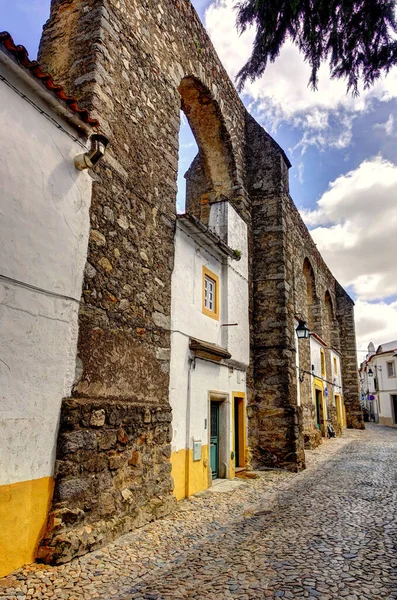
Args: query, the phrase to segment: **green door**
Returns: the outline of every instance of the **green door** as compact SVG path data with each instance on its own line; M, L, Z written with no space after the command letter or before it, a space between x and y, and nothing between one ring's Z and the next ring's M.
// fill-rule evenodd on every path
M212 478L215 479L218 477L219 453L219 402L211 402L210 409L210 463L212 474Z

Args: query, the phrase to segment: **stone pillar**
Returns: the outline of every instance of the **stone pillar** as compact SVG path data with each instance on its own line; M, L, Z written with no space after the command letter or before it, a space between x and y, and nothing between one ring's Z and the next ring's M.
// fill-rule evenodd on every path
M244 165L244 107L226 74L199 19L190 2L177 0L52 0L50 18L44 29L38 58L58 82L100 121L101 130L110 140L108 152L92 173L94 180L91 213L91 234L80 310L77 375L71 401L65 398L61 416L61 436L58 442L54 505L42 555L45 560L63 562L75 554L81 554L130 529L132 510L138 507L135 486L140 486L139 509L153 515L152 502L156 497L165 510L171 507L172 480L168 460L169 440L159 423L168 423L170 417L168 396L170 348L171 275L173 267L180 115L181 107L185 111L197 139L211 183L211 202L228 198L249 219L243 183ZM130 424L127 448L114 436L123 425L113 423L113 402L122 403L125 422ZM110 441L102 443L102 435L92 431L85 415L103 411ZM137 440L148 447L143 454L148 467L141 470L129 462L128 453L136 451ZM94 482L97 502L81 503L81 490L90 489ZM77 440L88 440L91 452L85 455ZM150 411L151 419L140 418L142 406ZM89 539L79 533L87 526L90 530ZM102 512L115 504L114 513ZM71 516L78 509L78 519Z
M252 338L253 384L254 390L249 407L249 432L253 466L257 468L264 467L279 467L297 471L304 466L304 457L302 427L302 411L297 405L293 306L291 299L293 272L292 262L287 260L285 245L286 240L285 213L288 209L288 160L280 148L251 117L247 115L246 126L246 151L247 187L251 203L252 221Z
M170 337L171 276L173 265L176 186L180 99L176 88L164 86L159 78L157 60L130 33L139 14L132 12L129 30L123 26L126 15L113 4L104 0L52 0L50 21L45 26L38 58L61 84L99 119L101 131L110 139L109 151L95 169L91 212L91 231L80 310L77 373L72 399L65 399L62 407L60 436L58 441L54 500L47 531L38 554L41 560L60 563L98 547L156 514L169 512L173 505L170 453L170 409L168 400Z
M342 380L347 423L347 428L363 429L365 428L360 400L356 343L354 313L354 303L342 287L337 282L336 287L337 309L337 319L339 323L340 341L340 346L342 358Z

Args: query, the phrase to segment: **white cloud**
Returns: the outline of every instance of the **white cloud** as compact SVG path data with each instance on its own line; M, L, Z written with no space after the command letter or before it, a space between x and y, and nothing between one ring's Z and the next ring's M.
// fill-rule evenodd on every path
M357 300L355 307L355 317L356 323L357 345L360 362L365 358L366 350L370 341L374 342L375 348L383 343L397 339L397 301L389 304L382 302L370 303L362 300Z
M338 178L329 184L329 188L318 201L316 210L303 210L302 215L307 225L315 228L310 231L319 250L330 268L342 285L351 286L358 297L365 301L389 297L397 294L397 166L379 156L362 162L358 168Z
M390 136L393 135L394 131L394 118L393 114L390 114L388 120L384 123L375 124L374 127L376 129L382 129L385 131L386 135Z
M318 201L316 211L302 211L302 215L307 225L315 227L311 231L312 236L327 264L343 286L351 286L357 298L355 310L357 341L358 350L365 350L371 340L377 345L397 338L397 301L386 302L387 297L396 297L397 290L397 166L379 156L361 163L357 169L339 177L329 184L329 188ZM361 352L358 359L363 360L365 353Z
M358 349L365 349L371 339L376 345L397 338L397 301L386 300L397 296L397 166L378 156L361 163L357 169L339 177L331 183L313 211L302 211L307 225L314 227L311 233L326 262L342 285L351 287L356 296L356 316ZM330 80L328 67L324 64L320 70L318 91L312 91L308 86L310 70L295 46L286 42L275 63L269 65L263 77L253 83L247 83L244 93L250 112L273 132L282 121L302 130L302 138L292 150L303 154L310 145L321 151L328 148L343 149L351 144L354 119L372 110L376 101L386 102L397 97L397 69L393 69L386 79L379 80L370 90L363 91L357 99L346 93L346 81ZM206 27L222 62L233 80L251 54L254 33L252 29L241 36L236 32L236 0L214 0L205 13ZM391 114L389 119L380 125L387 135L394 135L394 120ZM301 160L297 177L303 178L303 164Z
M274 130L281 121L288 121L292 126L302 128L306 134L299 147L303 153L308 145L339 148L344 148L350 143L352 123L357 114L370 110L375 98L385 101L397 97L397 68L391 71L386 80L379 80L371 90L363 91L357 99L346 93L346 82L342 80L330 80L328 66L324 65L320 68L318 91L313 91L308 86L310 68L292 42L287 42L283 47L276 61L268 66L263 77L252 83L248 82L244 91L252 100L250 110ZM227 71L233 80L250 55L255 33L252 28L239 37L236 28L236 0L215 0L207 9L205 15L206 28ZM332 111L338 127L329 123L329 115Z

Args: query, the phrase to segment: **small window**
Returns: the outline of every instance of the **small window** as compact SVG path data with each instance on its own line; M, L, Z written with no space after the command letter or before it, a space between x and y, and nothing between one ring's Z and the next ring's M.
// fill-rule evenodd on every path
M211 278L207 275L205 275L204 282L204 306L209 310L215 312L215 302L216 282Z
M389 378L394 377L396 377L395 366L395 362L393 361L391 362L387 362L387 373Z
M206 315L219 321L219 277L210 271L205 267L203 267L203 301L202 312Z
M335 356L333 359L334 367L334 372L336 376L338 373L338 364L337 359Z

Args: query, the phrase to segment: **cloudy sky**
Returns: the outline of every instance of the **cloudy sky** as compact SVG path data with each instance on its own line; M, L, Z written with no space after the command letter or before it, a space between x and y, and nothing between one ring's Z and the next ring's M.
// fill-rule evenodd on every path
M356 302L356 324L359 350L365 350L371 340L377 345L397 338L397 69L357 98L346 94L344 82L330 80L326 65L321 72L318 92L314 92L307 87L309 69L295 48L287 44L274 64L270 65L262 79L247 85L242 95L243 101L252 114L271 134L286 151L293 165L290 173L291 193L328 265ZM229 75L233 78L249 56L253 37L252 31L239 37L235 29L235 0L192 0ZM29 50L31 57L35 57L42 26L49 14L50 0L0 0L1 30L10 30L16 42L24 44ZM186 122L181 129L180 146L180 184L179 207L182 208L183 176L197 149Z

